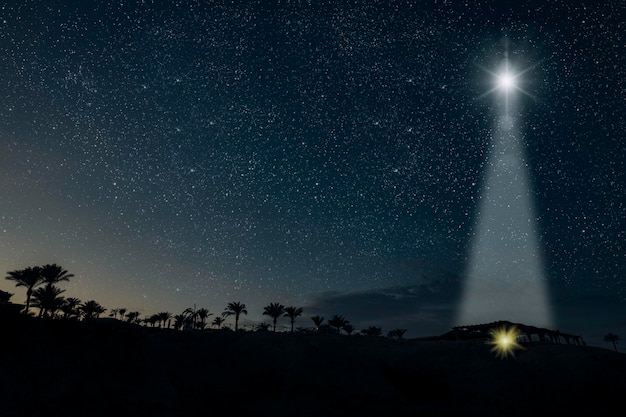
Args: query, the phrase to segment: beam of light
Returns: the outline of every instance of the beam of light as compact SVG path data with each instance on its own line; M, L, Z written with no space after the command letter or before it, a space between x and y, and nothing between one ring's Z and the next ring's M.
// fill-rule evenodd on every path
M553 327L544 274L542 250L536 225L536 216L524 152L514 113L514 103L505 93L504 102L497 100L497 123L493 131L493 139L481 196L466 271L462 298L457 312L456 325L463 325L505 320L545 327ZM497 73L491 73L495 78L498 84Z
M518 339L521 334L515 326L508 327L504 326L499 328L491 330L490 333L491 338L488 343L492 345L491 351L495 353L496 357L503 359L509 356L514 356L516 351L525 348L518 343Z

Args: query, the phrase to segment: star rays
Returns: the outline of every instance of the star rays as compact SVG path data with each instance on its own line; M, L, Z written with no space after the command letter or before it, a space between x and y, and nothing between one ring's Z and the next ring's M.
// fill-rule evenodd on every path
M519 92L531 98L536 101L536 97L523 87L524 81L524 75L533 69L537 64L525 68L521 70L517 70L511 63L509 59L505 58L499 68L495 70L491 70L485 67L478 65L481 69L487 73L492 77L491 88L479 96L479 98L498 92L504 96L507 104L511 96Z
M503 359L509 356L514 356L517 350L524 349L523 346L518 343L518 339L522 333L514 326L510 327L503 327L490 331L491 339L488 343L492 345L491 351L495 353L496 357Z

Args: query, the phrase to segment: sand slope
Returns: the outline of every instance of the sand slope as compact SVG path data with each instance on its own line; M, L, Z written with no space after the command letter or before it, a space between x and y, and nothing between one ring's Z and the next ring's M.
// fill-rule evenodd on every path
M515 358L497 359L484 342L470 342L393 340L360 336L274 334L270 332L251 333L224 331L187 332L137 327L107 320L88 326L77 323L3 318L0 322L4 330L0 350L0 416L275 416L488 416L565 415L573 413L623 412L626 392L626 355L606 349L565 345L534 345L518 353Z

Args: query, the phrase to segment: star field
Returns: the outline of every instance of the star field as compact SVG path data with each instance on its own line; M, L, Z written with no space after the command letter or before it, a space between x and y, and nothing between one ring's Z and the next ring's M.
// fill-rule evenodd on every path
M523 67L535 66L524 77L524 89L533 94L522 98L518 118L531 174L548 277L554 296L608 297L622 304L626 298L624 234L625 74L624 6L614 1L573 4L569 2L408 2L293 1L267 2L97 2L25 2L0 8L0 67L3 94L0 100L0 267L7 271L48 262L61 264L77 276L64 288L81 299L95 298L107 308L124 306L150 313L165 310L177 312L196 303L218 313L229 301L242 301L259 314L272 301L320 309L324 297L385 292L419 294L418 304L430 294L450 293L449 309L462 277L495 120L493 99L480 96L491 87L483 68L494 68L508 41L511 57ZM420 308L394 317L404 323L425 313ZM8 281L1 288L23 297ZM347 304L343 310L324 313L351 315Z

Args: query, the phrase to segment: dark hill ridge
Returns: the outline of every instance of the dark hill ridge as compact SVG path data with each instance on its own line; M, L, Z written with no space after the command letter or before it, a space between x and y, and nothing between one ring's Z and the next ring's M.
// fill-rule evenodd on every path
M573 345L533 344L513 357L498 360L483 341L395 341L379 337L323 335L296 335L266 332L256 333L224 331L184 332L162 329L152 329L106 320L91 324L12 317L2 319L3 337L0 346L0 416L263 416L431 416L489 416L564 415L584 412L623 411L626 388L626 355L606 349Z

